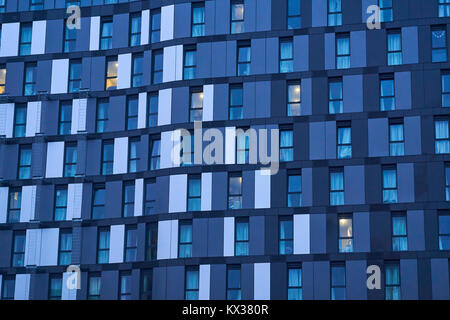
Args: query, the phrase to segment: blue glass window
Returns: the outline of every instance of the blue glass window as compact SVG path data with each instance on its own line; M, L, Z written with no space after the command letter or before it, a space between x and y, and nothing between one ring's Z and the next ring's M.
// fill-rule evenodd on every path
M338 26L342 25L342 11L341 0L328 0L328 26Z
M392 77L386 78L380 80L380 110L382 111L386 111L395 110L395 97L394 82L393 75Z
M243 76L250 75L251 54L251 47L248 45L243 45L238 47L238 64L237 68L238 72L238 76Z
M130 41L129 45L132 46L137 46L141 44L141 18L140 13L135 13L137 14L132 14L130 18Z
M199 272L198 268L191 268L186 270L185 291L185 299L188 300L198 300L199 298Z
M334 169L334 171L330 172L330 204L331 206L342 205L344 204L344 173L342 169Z
M32 23L22 23L20 27L20 37L19 50L19 54L20 56L29 55L31 54L31 50L32 32Z
M236 0L231 3L231 34L241 33L245 32L244 17L244 4L242 0Z
M302 269L299 267L289 267L288 270L288 300L302 300Z
M112 18L110 17L102 17L101 25L100 44L100 49L103 50L111 49L112 47L112 41L113 25Z
M140 142L140 138L139 137L137 138L130 138L129 140L128 161L128 172L132 173L137 172L138 168L139 157L138 154L138 146Z
M401 298L400 275L400 269L398 264L394 264L387 264L385 267L385 296L386 300L400 300Z
M69 91L70 93L77 92L80 90L81 84L81 71L82 67L81 60L71 60L70 62L69 83Z
M152 84L158 84L162 83L163 77L163 54L162 50L154 50L156 51L152 51Z
M301 0L288 0L288 18L287 23L288 29L297 29L301 28Z
M446 62L447 60L447 49L446 30L446 26L440 26L436 27L432 27L431 33L432 39L432 62Z
M450 17L450 0L439 0L439 17Z
M408 251L407 234L407 222L406 215L402 214L396 214L392 216L392 251Z
M71 20L66 19L64 22L64 48L63 52L71 52L75 51L76 48L77 30L76 28L69 29L67 23L70 22L72 23L68 25L75 26L75 19Z
M249 162L250 134L244 129L239 128L236 132L236 163L239 164L248 164Z
M450 215L440 215L439 218L439 246L440 250L450 250Z
M66 220L67 202L67 186L57 186L55 189L55 199L54 220L56 221L61 221Z
M106 77L105 90L113 90L117 88L117 80L118 62L117 57L107 57L106 64Z
M127 130L133 130L137 129L138 119L138 98L137 94L132 96L128 96L127 99L127 118L126 116L127 122Z
M146 234L146 261L152 261L157 259L157 253L158 231L158 222L153 222L148 224L147 223Z
M281 39L280 42L280 73L286 73L293 72L293 43L292 39Z
M450 164L446 164L445 172L446 180L445 190L446 192L446 201L450 201Z
M394 124L390 124L390 155L393 156L403 156L404 154L404 125L401 123L398 123Z
M70 101L61 101L60 103L59 118L59 129L58 131L60 135L66 135L71 134L72 111L72 101L68 100Z
M151 152L150 163L150 168L151 170L155 170L160 168L160 149L161 151L160 144L160 139L153 139L152 142Z
M236 218L235 229L235 255L238 256L245 256L249 255L249 222L248 218Z
M234 120L243 119L243 90L242 85L238 86L234 86L230 87L230 99L229 114L229 118L230 120Z
M186 50L184 56L184 78L185 80L190 79L195 79L196 75L196 51L194 50Z
M108 127L108 116L109 102L107 98L105 99L99 99L97 100L96 121L96 132L100 132L99 133L107 131Z
M280 219L279 228L279 254L282 255L288 255L293 254L293 221L292 217L283 217Z
M14 300L15 290L15 275L8 275L10 276L5 276L3 277L2 286L2 300Z
M345 265L341 264L332 264L331 269L331 299L334 300L345 300L346 298L346 276Z
M388 64L389 66L394 65L398 65L402 64L402 42L401 35L400 31L396 30L390 30L392 31L388 31Z
M90 276L89 274L88 289L88 300L98 300L100 299L101 281L101 276L96 274L91 274Z
M155 43L160 41L161 18L161 12L158 8L157 10L151 11L151 37L151 43Z
M202 121L203 115L203 100L204 96L203 93L202 88L198 88L200 89L192 89L191 91L190 106L190 112L189 116L190 118L190 122L198 121Z
M125 217L130 217L134 216L134 210L135 192L135 188L134 181L130 181L132 182L124 182L123 187L123 207L122 216Z
M293 138L293 131L291 130L281 130L280 133L280 162L294 161L293 160L294 151Z
M288 96L287 111L287 115L290 116L300 116L301 114L301 86L299 82L295 83L292 83L288 84Z
M227 300L241 300L241 271L240 266L228 266L227 273Z
M96 184L98 185L94 185L93 192L92 216L92 219L103 219L104 217L105 203L105 186L102 184Z
M194 176L189 176L188 183L188 211L201 211L201 180L200 176L196 175L192 175Z
M127 271L122 271L120 274L120 291L119 289L120 295L120 300L131 300L132 280L131 273Z
M449 121L447 120L436 120L435 123L435 153L438 154L445 154L450 153L450 147L449 126Z
M11 188L9 189L8 210L8 215L7 222L10 223L15 223L20 221L21 201L21 197L22 193L20 187L14 187L16 188Z
M137 230L135 226L127 226L126 229L125 253L125 262L132 262L136 261L137 255Z
M157 188L155 179L153 178L154 179L149 179L145 181L145 194L144 215L150 215L155 213L155 207L157 192Z
M77 165L77 144L67 143L65 148L64 165L64 177L74 177L76 173Z
M205 34L205 16L204 12L205 10L204 3L193 3L192 10L192 32L191 30L192 37L197 37L206 35Z
M336 35L336 68L339 69L345 69L350 68L350 38L349 34L340 34Z
M13 136L16 137L25 137L26 131L27 106L26 104L16 104L14 110L14 123Z
M192 256L192 222L190 221L183 221L180 223L179 230L179 258L191 258Z
M332 114L343 113L343 87L342 80L341 78L337 78L335 79L330 79L329 82L329 113Z
M59 275L50 275L49 280L49 300L61 300L62 294L62 276L58 274Z
M230 174L229 178L228 187L228 209L241 209L242 207L242 176L239 172L238 174Z
M302 181L301 176L302 175L293 173L288 175L288 207L301 207L302 205Z
M393 11L392 0L379 0L380 14L380 22L389 22L393 21Z
M141 54L134 54L133 57L132 81L132 87L138 87L142 85L143 71L143 55Z
M103 142L102 155L102 175L108 175L113 173L113 169L114 151L114 144L113 140L107 140Z
M25 249L26 245L26 235L25 231L15 231L14 234L13 250L12 255L12 266L15 267L20 267L24 266Z
M442 90L441 88L442 100L442 107L450 107L450 74L444 74L441 76Z
M36 82L37 78L36 74L37 64L34 62L30 63L26 63L25 66L25 71L24 94L25 96L36 95Z
M340 159L347 159L352 158L352 150L351 127L338 127L337 130L337 158Z
M97 262L98 264L102 264L109 263L109 259L110 239L110 230L105 228L100 228L98 232L98 241L97 258Z
M148 96L148 114L147 127L153 127L157 126L158 116L158 102L159 100L158 93L149 93Z
M397 172L396 168L392 167L388 167L390 168L383 168L383 203L397 203Z
M347 253L349 252L353 252L353 220L351 216L343 216L339 217L339 252Z
M60 234L59 251L59 265L70 265L72 261L72 232L69 230L61 230Z
M18 179L30 179L31 177L31 169L32 153L32 149L31 145L20 145L19 150L19 164L18 175Z

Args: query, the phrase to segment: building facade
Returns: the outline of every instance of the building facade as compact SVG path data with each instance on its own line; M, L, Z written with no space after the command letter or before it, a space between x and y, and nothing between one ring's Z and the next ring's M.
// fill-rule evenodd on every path
M450 18L450 2L446 0L167 0L133 1L115 0L0 0L0 299L445 299L449 299L450 217L450 66L447 49ZM188 163L195 156L183 149L180 164L171 156L175 143L189 138L177 136L178 129L194 130L194 121L202 121L203 132L213 128L223 136L223 163ZM250 163L250 141L236 129L279 129L279 171L273 175L263 175L263 165ZM381 25L367 24L371 5L379 5ZM79 288L68 287L69 267L80 272ZM380 282L380 288L367 288L368 268Z

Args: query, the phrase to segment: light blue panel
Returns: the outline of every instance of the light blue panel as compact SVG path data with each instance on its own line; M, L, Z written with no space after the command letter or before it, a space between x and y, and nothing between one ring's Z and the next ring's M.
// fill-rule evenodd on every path
M325 123L326 139L325 141L326 145L326 159L336 159L336 122L334 121L328 121ZM314 139L315 141L315 137L311 136L310 138Z
M294 49L293 47L294 57L294 71L308 71L309 69L309 35L300 35L294 37L293 43Z
M344 166L344 185L345 187L344 202L346 205L350 205L365 204L365 185L364 166Z
M366 67L366 30L362 31L355 31L350 33L350 41L351 49L350 47L351 57L351 68Z
M170 249L171 241L170 243L171 237L170 239L171 226L171 222L172 221L169 220L165 221L159 221L158 223L158 227L157 258L158 260L163 259L169 259L170 257Z
M359 112L363 112L363 75L351 75L343 77L343 92L344 106L343 104L344 113Z
M318 160L325 159L325 138L326 140L325 131L325 122L311 122L310 125L310 160Z
M417 264L417 260L413 259L401 259L400 262L400 270L401 292L401 296L402 300L418 300L418 283Z
M330 69L335 69L336 67L336 61L335 54L336 56L335 50L336 46L335 41L335 34L333 33L326 33L325 36L325 69L329 70Z
M411 109L412 92L411 91L411 72L396 72L394 77L395 85L395 97L396 109Z
M310 241L311 247L310 245L311 254L326 254L326 214L311 214L310 219Z
M314 264L314 300L330 300L330 261L315 261Z
M346 260L346 297L349 300L367 300L367 284L366 286L367 276L366 271L367 265L366 260Z
M414 117L404 117L404 123L405 155L421 155L421 119L419 115Z
M425 226L424 218L424 214L423 210L407 210L407 217L408 251L420 251L425 250L425 235L424 224Z
M111 225L110 238L110 243L109 262L112 263L122 263L124 260L124 251L125 229L125 225L113 225L112 227Z
M305 78L301 80L301 115L312 115L312 79L310 78Z
M270 118L270 112L271 90L271 81L261 81L255 83L255 118Z
M255 0L245 0L244 3L244 18L245 32L254 32L256 28L256 13L257 1Z
M271 0L258 0L257 2L256 27L256 31L267 31L271 29L271 12L272 14L271 5Z
M398 202L402 203L407 202L414 202L414 163L402 163L397 165L398 187Z
M270 263L254 263L254 300L270 300Z
M266 40L266 73L278 73L279 65L279 42L278 38L269 38L267 39Z
M362 23L366 23L368 18L369 18L371 14L367 14L367 10L369 6L374 5L378 5L378 0L362 0Z
M46 228L41 230L41 242L42 248L46 248L45 250L41 250L40 262L39 266L55 266L58 264L58 260L59 228Z
M327 26L327 12L328 8L327 4L327 0L315 0L313 1L312 2L312 26L315 27Z
M302 205L306 207L312 206L313 195L312 192L312 168L302 168Z
M251 74L263 74L265 73L266 61L266 49L265 47L266 43L266 39L262 38L263 39L252 39L251 42Z
M389 154L388 119L381 118L377 119L368 119L368 141L369 157L373 157L388 156Z
M353 246L354 248L354 252L370 252L370 216L369 212L355 212L353 215L353 230L354 242Z
M243 87L243 115L244 119L251 119L255 117L255 82L244 82Z
M403 60L403 64L411 64L418 63L419 58L418 47L418 30L417 26L413 26L407 27L402 28L402 38Z
M215 1L216 6L215 7L216 10L215 15L215 33L218 34L226 34L230 33L230 0L223 0L221 1Z
M226 75L229 76L236 76L236 49L236 41L227 41L226 58L226 66L227 64ZM223 64L223 61L219 62Z
M446 300L450 299L449 284L449 262L447 258L443 258L441 259L431 259L431 269L432 291L432 299L437 300Z

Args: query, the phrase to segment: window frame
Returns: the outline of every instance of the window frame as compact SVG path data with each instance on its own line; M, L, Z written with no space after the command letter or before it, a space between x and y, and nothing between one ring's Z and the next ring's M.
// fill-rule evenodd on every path
M80 59L70 59L69 61L69 65L68 86L68 92L70 93L74 93L79 92L81 88L82 74L82 60ZM72 68L77 68L75 67L79 66L79 78L72 78ZM78 83L78 88L77 86Z
M109 254L111 243L111 237L110 239L111 233L109 225L108 227L98 227L97 232L96 263L99 264L108 264L109 262ZM108 240L108 245L106 248L102 248L101 245L101 234L107 234ZM102 262L100 258L104 255L102 254L106 252L105 257L107 261Z
M388 297L387 292L389 288L399 288L399 292L400 298L401 300L401 277L400 266L398 262L390 261L391 262L386 262L385 267L385 299L388 300ZM399 282L394 284L388 283L387 274L387 269L391 267L393 267L397 269L398 270L399 278Z
M203 117L204 97L203 87L193 87L191 89L190 87L190 91L189 112L189 122L200 121L202 121ZM194 108L194 104L193 103L194 99L193 99L195 94L196 95L198 94L200 95L201 103L201 108ZM196 119L196 117L193 117L193 113L197 112L198 110L201 116L200 119Z
M32 145L30 144L20 144L19 147L19 152L18 167L17 176L18 180L24 180L31 179L32 175ZM22 153L25 151L29 151L30 153L30 159L29 163L25 164L22 163L22 159L23 155ZM26 178L22 173L23 171L28 172L28 176Z
M391 0L391 6L386 6L386 7L381 4L385 3L381 0L378 0L378 5L380 9L380 22L382 23L389 22L393 22L394 19L392 18L394 17L393 13L393 5ZM383 13L386 11L391 11L391 16L390 14L391 20L385 20Z
M129 47L132 47L141 45L141 22L142 24L141 12L131 12L129 16ZM137 33L132 31L133 24L133 20L135 19L139 20L138 25L139 25ZM136 44L133 44L133 39L136 40Z
M184 46L183 59L183 80L192 80L197 78L197 51L196 47L192 46ZM189 54L193 54L194 58L194 64L187 64L188 62L187 55Z
M37 79L36 75L37 71L37 63L35 62L25 62L24 75L24 84L23 95L26 96L31 96L36 95L36 85ZM33 77L32 81L27 81L27 74L29 69L32 69L32 77Z
M298 169L294 170L288 170L287 173L287 197L286 199L287 203L287 207L291 208L295 208L302 207L303 203L302 191L303 189L302 178L302 174L301 169ZM290 180L291 176L292 178L297 177L299 177L300 181L300 191L291 191L290 186ZM300 196L299 197L299 206L292 205L292 202L289 201L290 196L294 196L296 195Z
M160 40L161 24L161 9L157 8L159 9L154 9L150 11L150 37L149 42L152 43L156 43L162 41ZM157 16L159 16L159 24L158 28L153 29L153 27L156 15ZM158 40L154 39L154 35L156 39Z
M23 267L25 264L26 239L26 231L22 230L14 230L13 233L12 253L11 256L11 266L14 267ZM23 242L23 251L16 251L16 242L19 237L21 237ZM23 263L15 263L15 261L20 261Z
M245 31L245 9L244 0L232 0L230 4L230 34L237 34L244 33ZM235 6L242 6L242 19L233 19L233 10ZM238 24L240 27L239 32L236 32L239 30L234 27Z
M201 192L202 182L201 175L199 174L190 174L188 175L187 188L187 211L190 212L201 211ZM197 195L191 195L190 184L191 180L192 182L194 180L199 181L200 187L200 193ZM194 200L199 202L199 210L193 210L193 209L190 205L190 200Z
M32 22L24 22L20 23L19 46L19 56L24 56L31 55L32 35ZM28 29L30 30L30 41L24 41L24 36L27 28Z
M408 227L407 216L405 212L392 212L391 215L391 232L392 250L393 252L397 252L408 251ZM396 218L400 218L404 219L405 227L405 234L395 234L394 225L394 219ZM395 250L394 245L394 239L404 239L406 242L406 249L404 250Z
M230 293L231 293L235 291L239 294L239 298L238 300L242 299L242 274L241 265L227 265L226 276L226 286L227 292L226 300L232 300L230 297ZM230 272L232 271L236 271L238 270L239 272L239 287L231 287L230 284Z
M138 240L137 227L136 225L126 225L125 227L124 252L124 262L126 263L133 262L137 261ZM135 243L129 243L129 232L135 232ZM129 254L133 254L133 257L129 258Z
M332 26L336 27L337 26L341 26L342 24L343 11L342 8L342 1L340 0L328 0L327 3L327 26ZM340 11L331 11L330 2L331 1L338 1L340 5ZM331 17L335 17L336 21L335 23L331 23L330 20Z
M349 214L347 213L345 214L339 214L338 217L338 252L341 253L349 253L354 252L354 241L353 220L353 214ZM351 236L341 234L341 220L346 220L350 221L351 225L350 228L351 232ZM342 243L348 241L351 245L351 246L348 251L347 249L346 251L347 246L343 247Z
M336 158L339 159L350 159L353 157L352 138L352 133L353 133L351 121L337 121L336 124ZM349 128L350 132L350 142L348 143L340 143L339 134L340 130L344 130ZM341 154L340 149L342 149L343 148L349 148L350 152L350 156L348 157L342 157Z
M77 172L78 152L78 146L76 141L74 142L66 142L64 146L64 160L63 165L64 163L63 177L74 177L77 175L76 170ZM74 153L75 151L76 157L75 162L69 162L68 158L67 160L68 150L72 148L74 148ZM70 174L73 169L73 175Z
M237 58L236 60L237 64L236 68L237 72L237 76L249 76L251 73L251 45L250 41L239 41L237 44ZM248 50L250 51L250 55L249 60L240 61L241 56L240 52L241 48L243 50ZM245 68L241 73L241 66L245 66Z
M291 37L285 37L279 39L279 73L289 73L293 72L294 54L293 38ZM290 44L291 48L290 57L286 58L287 57L283 57L283 52L282 48L283 44Z
M198 300L199 298L200 274L199 267L197 266L187 266L185 269L185 279L184 284L185 300ZM196 288L188 288L188 273L193 272L197 273L197 281ZM196 298L190 296L191 292L192 293L196 294Z
M61 300L62 298L62 280L63 282L62 275L60 274L54 273L50 273L49 276L48 295L48 300ZM58 295L52 295L52 281L56 281L60 282L60 286L59 290Z
M73 241L73 234L71 229L60 229L59 232L58 254L58 264L59 266L63 266L70 265L72 261ZM70 242L71 246L70 250L68 250L62 249L62 242L63 236L68 236L69 234L71 239ZM70 257L70 262L67 264L63 264L64 258L65 256Z
M161 140L160 136L156 136L158 137L150 137L150 150L149 165L149 169L152 170L159 170L160 168L161 148ZM158 149L154 151L158 151L158 155L154 155L153 153L156 143L158 144ZM156 160L156 164L154 166L154 164Z
M386 46L387 50L386 49L387 57L387 66L391 66L402 65L403 63L403 50L402 37L402 33L400 29L388 29L386 32L386 38L387 42ZM400 42L399 40L400 45L400 49L398 50L389 50L389 37L394 35L398 35L400 38ZM390 61L390 56L396 55L400 53L400 63L398 64L392 64L388 61Z
M158 49L156 50L152 50L151 71L151 83L154 85L163 83L163 68L164 58L162 49ZM156 69L155 64L156 66L156 59L157 57L161 57L161 61L162 61L160 69ZM184 54L183 56L183 71L184 69Z
M102 16L100 21L100 25L99 44L99 49L102 50L107 50L112 49L113 31L113 20L112 16ZM111 24L111 35L103 35L103 31L106 24ZM103 41L101 40L107 40L107 46L103 48Z
M60 100L59 102L59 106L58 127L58 134L61 135L67 135L71 134L72 118L73 105L71 100ZM70 115L69 120L63 120L62 118L63 112L63 108L67 108L70 107Z
M389 148L390 156L403 156L405 155L404 151L405 143L405 131L403 118L393 118L389 119ZM402 130L402 140L398 140L398 141L392 139L393 126L401 126ZM394 145L401 145L402 152L401 153L403 154L394 154L393 150L397 150L392 148Z
M228 210L237 210L242 209L243 194L242 190L243 180L242 172L230 172L228 173L227 186L227 206ZM240 178L241 182L240 183L240 193L231 193L230 188L230 182L231 178ZM240 204L239 208L234 208L230 206L231 202L231 198L239 198Z
M104 210L106 203L106 189L105 184L101 183L95 183L97 184L93 184L93 188L92 191L93 191L92 195L91 214L91 219L95 220L100 219L104 219ZM104 203L102 204L96 204L95 201L96 196L96 192L101 191L99 190L103 190L104 194L105 194L104 199ZM96 208L103 208L103 210L102 217L96 217L94 213Z
M65 221L67 217L68 194L68 185L57 185L55 186L54 197L54 201L53 220L56 221ZM66 194L65 199L65 205L58 205L57 197L58 191L65 191ZM58 218L57 220L57 213L58 209L64 209L64 216L62 219Z
M235 217L234 222L235 220L234 233L235 237L234 238L234 256L249 256L250 254L250 224L249 217ZM241 224L246 225L247 231L247 239L238 239L238 224ZM241 254L239 250L244 251L246 251L242 253ZM243 245L242 247L239 245Z
M329 111L328 109L329 114L340 114L344 113L344 97L343 82L343 78L341 77L330 77L332 78L328 78L328 99ZM340 86L340 98L333 98L331 88L333 84L339 84ZM339 101L339 109L337 113L335 109L335 103ZM331 109L333 106L333 110Z
M330 206L336 206L343 205L345 204L345 180L344 167L331 167L329 170L329 197ZM332 174L335 174L338 173L342 175L342 189L340 189L332 190ZM344 200L342 203L332 203L332 194L342 194L342 197Z
M335 49L336 55L335 59L336 69L342 70L351 68L351 40L350 35L351 34L343 32L345 33L336 33L335 36ZM339 54L339 52L338 47L339 49L338 41L342 39L347 39L348 41L348 54ZM348 59L348 67L344 62L345 67L340 66L340 61L345 59L346 62Z
M130 217L134 217L135 199L134 195L136 191L135 188L135 181L133 180L129 180L127 181L123 181L122 194L122 213L121 217L123 218ZM126 198L126 194L129 187L133 187L133 191L132 189L133 194L131 198L131 200L127 201ZM131 204L133 209L131 215L127 215L126 213L128 212L128 207L131 206Z
M191 258L192 258L193 240L192 233L193 223L192 225L192 220L179 220L178 233L178 258L182 259ZM190 242L188 241L182 241L181 236L182 232L182 227L186 227L187 226L191 228L191 237ZM186 251L181 249L185 247L190 249L186 252L186 256L182 256L180 253Z
M27 109L27 104L23 103L16 103L14 106L14 117L13 132L13 136L14 138L19 137L25 137L26 135L26 124L28 108ZM23 112L24 112L24 121L22 122L18 122L18 116L19 110ZM17 130L20 129L22 130Z
M205 3L203 2L194 2L192 3L191 14L191 37L198 37L205 36ZM196 9L202 9L203 11L203 22L194 22L194 10ZM200 27L200 30L202 30L201 34L199 35L194 34L194 29L196 29L196 27Z
M157 259L158 237L158 223L156 222L150 222L146 224L146 243L145 250L146 248L145 255L145 261L156 261ZM152 239L156 239L155 243L153 243Z
M243 84L234 84L229 86L229 97L228 116L228 120L239 120L243 119L243 103L244 97ZM238 104L232 105L232 92L235 90L240 90L241 100L241 104ZM233 112L231 111L239 109L239 117L232 117Z
M294 225L293 216L280 216L278 221L279 229L278 227L279 233L279 238L278 236L279 242L279 255L293 255L294 253L294 235L293 237L294 231ZM291 226L291 228L290 232L292 236L292 238L286 237L282 238L281 229L282 231L281 227L284 222L290 222ZM285 249L289 247L289 243L290 245L291 251ZM281 249L284 248L283 250Z
M21 207L22 195L22 188L20 187L10 187L8 190L8 206L7 219L7 223L16 223L20 222ZM17 198L19 199L20 197L20 201L16 199L18 206L18 207L11 208L11 198L13 194L17 194Z
M288 81L287 84L287 116L290 117L299 116L303 115L301 113L302 109L301 107L302 101L301 92L302 94L301 85L301 80L296 80L294 81ZM295 87L294 90L297 91L297 87L298 87L299 93L299 99L298 101L294 99L291 100L290 93L290 87ZM294 112L291 110L295 110L295 105L298 105L298 112Z
M332 300L346 300L346 282L347 278L346 273L346 266L345 262L331 262L330 265L330 289L331 287L330 298ZM338 268L343 268L344 272L343 271L344 278L343 280L344 284L333 284L333 271L337 269ZM343 299L336 299L334 289L343 289L343 295L344 293Z
M432 63L440 63L447 62L448 58L447 39L447 30L446 25L435 25L431 26L431 45ZM443 32L445 45L441 47L434 47L433 44L433 37L434 39L433 33L436 32ZM435 58L434 53L437 51L445 51L445 59L441 60Z
M88 285L87 296L87 300L100 300L101 294L101 274L99 273L95 273L95 272L93 273L89 273L88 276ZM91 295L91 287L92 285L91 280L94 279L99 279L100 283L99 291L98 294L93 295L92 293Z
M134 53L132 56L132 60L131 81L131 87L134 88L142 86L143 82L143 76L144 72L143 69L144 57L142 53ZM136 71L137 61L138 60L140 59L141 70Z
M387 165L382 165L382 196L383 204L387 204L398 203L398 174L397 165L395 164L385 164ZM385 189L384 182L384 172L387 171L395 171L395 187L386 187ZM391 191L395 191L396 198L395 201L391 202L385 200L385 191L387 192Z
M287 300L298 300L296 299L290 299L289 294L289 290L299 290L301 299L297 299L299 300L303 300L303 274L302 265L300 264L288 264L287 267ZM299 286L291 286L290 283L289 278L290 274L290 270L299 270L300 272L300 281Z
M106 59L105 81L105 91L113 90L117 90L118 70L118 57L116 56L107 56ZM115 70L115 74L109 74L109 70L108 65L111 63L115 64L114 68ZM114 85L115 82L115 87Z
M114 140L110 140L108 139L102 141L102 145L101 162L101 167L100 169L101 175L109 175L113 174L114 156ZM105 146L112 146L112 152L113 156L111 160L105 160ZM111 169L109 171L108 167L109 168ZM105 167L106 164L106 169Z
M127 156L128 161L127 166L128 166L127 171L129 173L134 173L139 171L139 159L140 161L139 153L138 149L139 149L140 140L140 136L136 137L130 137L128 141L128 158ZM136 145L136 153L135 157L132 158L132 148L135 143Z
M109 99L107 98L98 98L96 102L96 120L95 127L96 125L95 132L98 133L102 133L107 131L108 129L108 125L109 119L108 115L109 111ZM101 104L102 106L106 105L106 114L104 118L100 118L100 114L99 112ZM102 130L99 130L100 126L99 127L100 122L103 125Z

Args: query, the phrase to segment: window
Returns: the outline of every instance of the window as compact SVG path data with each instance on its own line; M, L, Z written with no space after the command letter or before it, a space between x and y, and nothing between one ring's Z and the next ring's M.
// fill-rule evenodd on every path
M96 121L96 132L100 132L99 133L107 131L108 125L108 116L109 102L107 98L105 99L99 99L97 100Z
M352 158L352 133L351 124L346 122L342 123L337 123L337 158L340 159L348 159Z
M60 101L59 114L59 128L58 133L61 135L66 135L71 134L72 109L72 101L68 100L70 101Z
M37 66L36 62L27 62L29 63L25 63L25 74L24 79L25 77L24 86L24 94L25 96L36 95L36 78L37 80L36 71Z
M331 78L333 79L329 79L329 112L330 114L334 114L343 113L343 87L342 78Z
M21 104L16 104L14 110L14 125L13 132L14 130L13 136L16 137L25 137L26 131L27 108L26 104L19 103Z
M446 197L446 201L450 201L450 164L448 163L447 162L445 169L446 182L445 185Z
M228 184L228 209L241 209L242 207L242 174L240 173L229 173Z
M148 114L147 127L153 127L157 126L158 118L158 94L157 92L155 93L149 93L148 95L147 102Z
M137 172L139 159L137 150L140 142L139 137L135 138L131 138L129 139L128 162L128 172L132 173Z
M188 178L188 204L187 202L188 211L201 211L201 179L200 175L189 175Z
M163 54L162 50L156 50L152 51L152 84L158 84L162 83L163 71Z
M20 145L19 148L19 162L18 175L18 179L30 179L31 177L31 172L32 150L32 146L30 145Z
M146 258L144 258L148 261L152 261L157 259L157 250L158 230L158 226L157 222L153 222L155 223L151 223L147 224L146 243Z
M286 38L288 39L280 39L280 73L286 73L293 72L293 42L291 38Z
M448 0L439 0L439 17L450 17L450 1Z
M293 82L288 84L288 96L287 111L287 115L290 116L300 116L301 114L301 87L300 82Z
M344 175L343 168L332 168L330 171L330 204L331 206L342 205L344 204Z
M133 130L137 129L138 117L138 97L137 95L127 96L127 114L126 116L127 130Z
M188 267L187 269L186 267L185 284L185 300L198 300L199 298L199 271L198 267Z
M68 28L68 24L71 20L67 19L65 19L64 24L64 46L63 51L66 52L72 52L76 50L77 29L73 27L75 27L75 19L74 21L73 19L71 24L69 23L73 28L71 29Z
M283 129L284 130L280 130L280 162L294 161L293 160L294 151L293 138L293 130L289 130Z
M302 271L301 267L297 266L288 266L288 300L302 300Z
M239 265L237 266L228 266L227 269L227 300L241 300L241 269Z
M26 237L26 232L24 231L14 231L13 253L12 254L12 266L15 267L19 267L24 266L25 249Z
M244 17L244 5L243 0L236 0L231 3L231 34L234 34L241 33L245 32Z
M442 89L441 96L442 94L442 107L450 107L450 74L446 73L441 75Z
M191 258L192 256L192 222L190 221L180 221L179 232L179 258Z
M249 162L249 151L250 145L249 141L250 139L251 131L248 131L248 128L238 128L236 131L236 163L239 164L248 164Z
M203 101L204 95L202 90L204 90L201 88L193 88L195 89L191 89L190 106L190 122L198 121L202 121L203 115Z
M350 36L347 32L346 34L337 34L336 37L336 68L339 69L346 69L350 68Z
M72 261L72 234L71 230L61 230L60 232L59 247L59 265L70 265Z
M121 271L120 274L120 287L119 291L120 295L120 300L131 300L131 281L132 283L131 273L128 271Z
M148 215L155 214L155 208L157 191L156 180L155 178L150 178L152 179L147 179L145 182L145 196L144 211L144 215Z
M395 166L384 166L383 169L383 203L397 203L397 171Z
M62 294L62 279L63 281L61 274L50 274L49 279L49 300L61 300Z
M102 153L102 175L108 175L113 173L114 150L114 144L113 140L105 140L104 142L103 140Z
M68 191L67 186L56 186L55 189L55 199L54 216L54 220L57 221L61 221L66 220L67 204L67 193Z
M243 89L242 85L235 85L230 87L230 97L229 116L229 120L234 120L243 119Z
M43 0L30 0L30 11L41 10L43 10L44 6Z
M151 142L151 147L150 166L150 170L156 170L160 168L160 139L152 139Z
M386 300L401 300L400 281L400 268L398 263L389 263L385 265L385 296Z
M76 173L77 165L77 145L73 143L66 143L65 149L64 162L64 177L74 177Z
M129 46L137 46L141 44L141 18L140 13L134 13L130 15L130 31Z
M438 216L439 221L439 249L442 250L450 250L450 215L443 215L443 214Z
M407 219L405 213L396 213L392 215L392 251L408 251L407 234Z
M379 0L380 14L380 22L389 22L393 21L393 11L392 0Z
M7 222L10 223L16 223L20 221L21 201L21 197L22 193L20 187L9 188L8 214L8 217Z
M135 192L135 188L134 181L129 181L131 182L124 182L123 189L123 211L122 216L125 217L130 217L134 216L134 208Z
M248 256L249 254L249 219L247 218L236 218L235 221L235 256Z
M205 12L205 7L204 3L200 2L201 3L193 3L192 6L192 29L191 33L192 37L197 37L206 35L205 34L205 17L204 10Z
M100 298L101 282L101 278L100 274L97 274L93 273L95 274L90 274L88 279L88 295L87 299L90 300L99 300Z
M301 28L301 0L288 0L288 14L287 23L288 29L297 29Z
M292 217L282 217L280 218L279 227L279 254L282 255L288 255L293 254L293 221Z
M353 252L353 233L352 226L353 226L352 222L353 220L351 215L343 215L339 217L339 252L344 253Z
M387 43L388 51L388 64L389 66L394 65L398 65L402 64L402 43L400 30L388 30L387 36L388 38L388 45Z
M137 230L136 226L126 226L126 232L125 253L125 262L132 262L136 261L137 255Z
M101 20L101 24L100 45L100 50L104 50L111 49L112 47L112 40L113 24L112 17L102 17Z
M1 295L2 300L14 300L15 288L15 275L9 275L3 277L2 286L2 297Z
M396 120L397 119L393 119L390 121L389 132L390 155L391 156L403 156L404 154L404 125L402 121L404 121L402 119Z
M143 70L143 55L141 54L134 54L133 57L132 81L132 87L137 87L142 86Z
M152 278L152 271L151 269L141 270L141 294L140 299L143 300L151 300L152 298L152 287L153 283Z
M79 92L81 85L81 69L82 67L81 60L71 60L70 62L69 83L69 92L71 93L75 92Z
M395 87L394 76L392 75L383 75L380 79L380 110L383 111L388 111L395 110Z
M161 13L160 9L156 9L158 10L152 10L151 13L151 43L159 42L160 40L161 19Z
M97 255L97 262L98 264L102 264L109 263L109 259L110 239L110 232L109 228L99 228L98 231Z
M32 24L31 22L29 23L22 23L20 26L20 34L19 51L19 55L21 56L30 55L31 53L32 30Z
M105 203L105 185L103 184L95 184L93 187L93 193L92 214L92 219L103 219L104 217Z
M346 277L345 264L334 264L334 262L331 266L331 299L334 300L345 300L346 298Z
M183 79L187 80L196 78L196 50L192 48L189 48L185 50L184 55L184 75Z
M342 11L341 0L328 0L328 26L338 26L342 25Z
M302 205L302 185L301 172L300 170L297 170L293 171L288 171L288 194L287 199L288 207L301 207Z
M432 27L431 31L432 41L432 62L446 62L447 60L447 51L446 30L446 26L439 26L435 27Z
M107 57L107 66L106 77L105 90L113 90L117 88L117 76L118 64L117 57Z
M4 65L0 65L0 95L4 94L5 93L6 75L6 65L2 64ZM1 38L1 27L0 29L0 40Z
M237 75L240 76L245 76L250 75L251 57L251 47L249 43L245 42L238 44L238 46Z
M436 120L435 121L435 153L438 154L443 154L450 153L450 148L449 127L449 120L438 119Z
M0 0L0 13L4 13L6 9L6 0Z
M181 166L189 166L194 164L194 133L191 131L187 132L182 132L181 134L180 141L180 145L181 147L180 152Z

